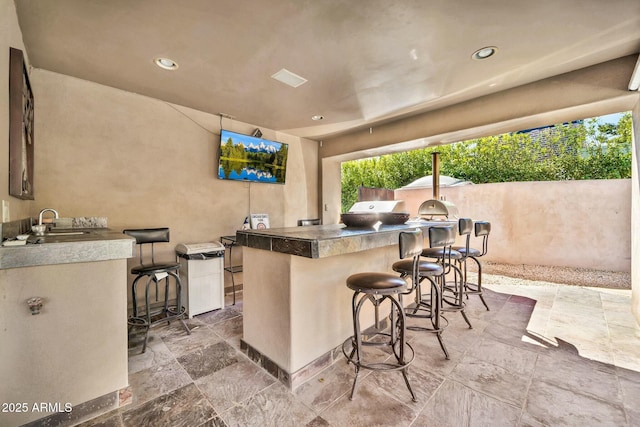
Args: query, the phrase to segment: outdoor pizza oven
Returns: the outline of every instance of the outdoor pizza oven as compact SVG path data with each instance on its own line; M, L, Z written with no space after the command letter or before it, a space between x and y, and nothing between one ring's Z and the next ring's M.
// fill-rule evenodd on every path
M456 206L450 202L442 200L431 199L422 203L419 208L418 213L421 218L429 220L440 219L444 220L447 219L458 219L458 211Z
M418 214L421 218L429 220L439 219L444 220L458 219L458 209L454 204L445 200L441 199L439 192L439 179L440 175L439 166L439 153L435 152L432 155L432 176L433 180L432 184L433 194L433 198L422 203L418 210Z

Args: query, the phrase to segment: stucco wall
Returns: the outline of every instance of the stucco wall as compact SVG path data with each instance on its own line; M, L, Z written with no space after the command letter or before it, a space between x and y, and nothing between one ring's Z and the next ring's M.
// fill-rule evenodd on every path
M631 179L621 180L599 180L503 183L472 185L440 189L440 194L457 206L460 217L491 221L492 225L487 260L511 264L563 266L629 272L631 267ZM396 199L404 200L408 211L415 217L421 202L432 198L432 189L400 189L395 192Z
M3 79L0 89L0 163L0 172L0 199L9 202L11 220L18 219L28 216L33 205L33 201L22 200L9 196L8 170L9 160L9 96L8 89L9 49L11 47L22 50L27 64L29 63L28 54L25 49L20 28L17 20L14 0L0 0L0 68ZM39 94L35 93L36 99ZM36 112L36 121L38 117Z
M221 235L235 234L248 212L269 214L272 227L295 226L298 219L317 217L317 143L260 127L264 137L289 144L289 153L286 185L221 181L217 177L220 117L52 72L35 69L32 74L37 106L35 161L36 200L31 214L35 215L44 207L56 208L63 217L86 216L107 216L109 227L114 229L169 226L171 230L171 244L158 246L156 254L160 257L174 257L174 244L218 240ZM222 128L250 134L257 126L223 118Z

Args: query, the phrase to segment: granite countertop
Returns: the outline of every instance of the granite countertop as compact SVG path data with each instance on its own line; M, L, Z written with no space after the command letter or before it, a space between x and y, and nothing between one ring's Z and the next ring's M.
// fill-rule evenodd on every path
M84 262L89 262L129 258L133 256L135 244L135 239L122 233L105 228L73 228L66 230L54 230L58 233L46 234L42 236L30 235L25 245L0 247L0 269Z
M425 230L432 226L445 225L455 225L456 221L422 221L398 225L382 225L377 228L351 228L341 224L265 229L258 230L254 229L237 231L236 238L239 245L259 249L311 258L319 258L355 252L398 244L399 233L405 230L414 229L418 227Z

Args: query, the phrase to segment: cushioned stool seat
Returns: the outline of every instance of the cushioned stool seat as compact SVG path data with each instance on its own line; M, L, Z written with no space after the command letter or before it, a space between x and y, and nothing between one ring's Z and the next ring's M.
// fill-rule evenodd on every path
M374 295L376 293L387 294L396 293L400 290L406 290L407 283L396 275L389 273L366 272L368 273L358 273L348 277L346 283L349 288L355 291L373 291Z
M427 261L421 260L417 264L418 272L422 275L426 275L437 276L442 274L443 268L439 264ZM410 260L403 260L397 262L393 264L393 270L402 273L411 274L413 266L413 262Z
M481 256L481 251L475 248L469 248L468 253L466 248L464 247L454 247L453 250L456 251L461 254L461 256L471 257L474 256L476 257Z
M452 248L433 247L435 248L425 248L422 252L422 256L428 258L449 258L453 260L457 260L463 258L463 256L457 249Z

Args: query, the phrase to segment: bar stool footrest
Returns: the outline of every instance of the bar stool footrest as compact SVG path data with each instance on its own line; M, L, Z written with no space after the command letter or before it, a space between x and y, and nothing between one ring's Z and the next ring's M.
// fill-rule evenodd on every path
M410 318L432 319L432 322L435 317L435 315L432 311L429 304L425 303L421 303L421 307L416 308L414 307L405 307L405 316ZM440 313L440 318L448 323L447 319ZM420 312L426 312L429 314L420 314ZM407 326L407 329L411 329L411 327ZM444 330L445 325L441 330Z
M482 289L478 290L478 284L474 283L467 282L465 285L465 289L464 294L482 294L483 290Z
M342 351L348 363L351 363L358 369L362 368L371 370L388 371L396 371L406 369L413 361L415 357L415 353L413 348L409 343L405 343L405 349L409 349L410 354L405 353L404 356L407 360L403 363L398 362L396 363L383 361L371 363L364 363L356 359L355 344L355 338L352 336L345 340L342 345ZM383 345L390 346L390 343L362 342L363 345ZM347 349L348 345L351 345L351 352L347 355ZM393 356L398 357L394 354L389 354L389 357ZM390 334L380 334L383 335L390 336Z
M434 328L436 327L431 328L424 326L407 326L406 328L407 330L416 331L428 332L437 333L441 333L449 326L449 322L447 318L441 315L440 318L442 323L444 324L441 324L440 328Z
M459 311L464 310L466 305L463 301L459 302L443 296L442 301L444 303L442 307L442 311L450 312L453 311Z
M170 307L166 310L159 311L153 312L148 316L144 313L129 317L128 322L129 326L147 326L151 327L157 324L168 321L181 318L186 314L186 308L183 306L179 312L175 306L174 307ZM147 319L148 317L152 319L150 322Z
M132 317L134 316L127 318L127 324L131 327L149 327L147 320L143 318L139 317Z

